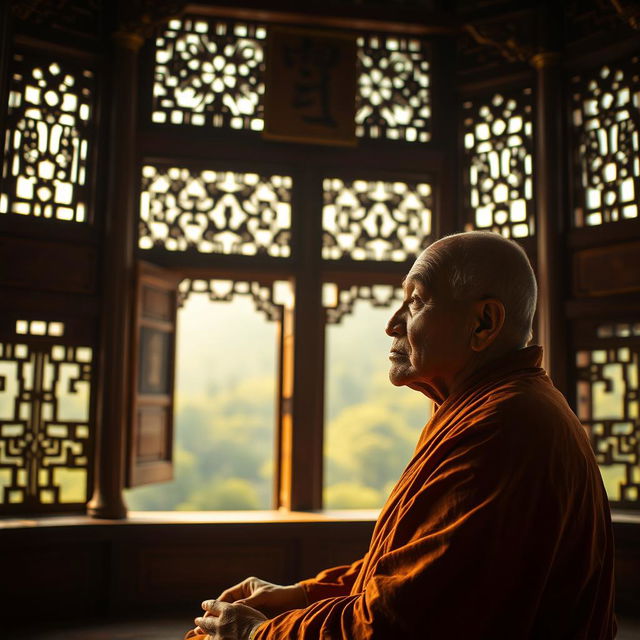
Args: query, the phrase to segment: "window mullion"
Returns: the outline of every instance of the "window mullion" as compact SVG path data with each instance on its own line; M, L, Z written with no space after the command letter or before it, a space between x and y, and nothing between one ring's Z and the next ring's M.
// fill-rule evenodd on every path
M321 213L322 199L321 182L308 172L293 181L293 209L295 213L293 232L293 250L298 266L295 279L295 308L292 313L291 324L293 339L290 343L292 366L291 394L282 398L286 406L280 417L278 506L294 510L321 509L322 487L324 386L324 319L322 303L321 261L322 218Z

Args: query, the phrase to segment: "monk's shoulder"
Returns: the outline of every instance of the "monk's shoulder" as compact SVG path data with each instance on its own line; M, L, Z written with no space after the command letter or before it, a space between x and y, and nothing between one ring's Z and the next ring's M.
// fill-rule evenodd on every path
M459 435L465 434L470 437L490 435L495 445L507 447L515 454L518 450L529 451L533 448L550 449L568 441L577 441L581 447L585 437L580 423L563 396L545 376L531 376L533 377L503 382L477 395L459 414L455 431Z

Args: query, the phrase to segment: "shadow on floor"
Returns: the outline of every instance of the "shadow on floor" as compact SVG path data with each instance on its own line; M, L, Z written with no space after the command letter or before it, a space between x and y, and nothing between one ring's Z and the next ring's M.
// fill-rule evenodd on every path
M189 618L179 619L173 618L167 619L160 619L140 621L114 622L103 624L94 624L76 628L69 628L55 631L31 632L10 632L6 640L182 640L184 633L188 630L190 622ZM640 640L640 620L619 619L619 632L616 640Z

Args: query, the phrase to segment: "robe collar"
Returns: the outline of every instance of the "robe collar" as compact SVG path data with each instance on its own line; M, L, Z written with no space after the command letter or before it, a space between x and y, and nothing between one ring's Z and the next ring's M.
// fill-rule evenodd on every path
M440 413L459 399L478 388L497 382L502 379L516 376L520 374L545 374L545 370L541 366L543 351L542 346L533 345L521 349L515 350L485 364L468 377L457 391L447 397L441 405L435 405L435 413Z

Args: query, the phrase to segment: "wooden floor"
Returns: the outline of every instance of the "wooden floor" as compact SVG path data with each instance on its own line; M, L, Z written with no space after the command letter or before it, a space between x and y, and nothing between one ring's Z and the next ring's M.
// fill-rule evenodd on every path
M189 627L190 620L170 618L151 621L133 621L85 626L80 628L43 632L26 632L28 631L10 633L6 640L180 640ZM640 620L626 620L619 620L620 630L616 640L640 640Z
M181 640L186 632L190 627L191 620L186 616L184 619L161 619L138 621L116 622L105 624L96 624L75 628L67 628L54 631L10 633L7 640Z

